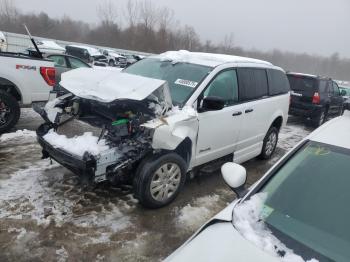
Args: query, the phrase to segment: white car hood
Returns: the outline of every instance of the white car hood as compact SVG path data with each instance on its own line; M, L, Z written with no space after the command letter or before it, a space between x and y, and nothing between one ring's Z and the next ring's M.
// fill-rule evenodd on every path
M243 237L233 226L231 222L215 223L208 227L197 236L191 240L185 245L180 248L165 260L166 262L175 261L191 261L210 262L215 261L226 262L257 262L255 261L264 262L269 262L280 261L280 259L269 254L260 249Z
M158 98L161 96L168 105L171 106L171 101L170 92L166 81L139 76L110 70L102 70L91 68L80 68L62 74L60 85L70 92L79 97L108 103L120 99L128 99L141 101L148 97L153 93L157 93Z

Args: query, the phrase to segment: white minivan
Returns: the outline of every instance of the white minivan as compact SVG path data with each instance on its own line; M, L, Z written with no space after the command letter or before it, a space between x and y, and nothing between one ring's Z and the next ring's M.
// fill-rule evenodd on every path
M42 114L46 122L38 130L39 141L42 146L45 157L51 157L74 172L94 182L108 180L133 184L136 196L142 205L152 208L164 206L174 200L184 184L187 172L204 167L214 160L229 158L238 164L258 156L264 159L270 158L274 151L277 143L279 130L287 122L289 101L289 83L284 71L268 62L242 57L181 51L173 51L144 59L117 73L113 71L90 69L79 69L63 74L60 85L70 93L50 103ZM61 126L64 119L63 115L68 115L101 129L98 142L101 150L91 150L91 148L79 148L78 152L73 152L76 148L68 148L65 143L59 145L55 126ZM106 147L101 147L101 140Z

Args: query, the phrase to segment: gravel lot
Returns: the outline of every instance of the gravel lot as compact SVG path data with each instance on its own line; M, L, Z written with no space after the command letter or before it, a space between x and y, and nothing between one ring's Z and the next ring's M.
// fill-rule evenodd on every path
M207 220L233 200L235 196L226 186L218 173L197 177L187 182L179 197L169 206L156 210L148 210L141 207L134 198L130 187L114 187L108 183L100 184L92 191L86 191L79 184L76 176L56 163L49 160L41 160L41 149L36 141L34 130L41 122L40 117L30 109L23 109L21 119L13 133L0 136L0 261L158 261L167 256L178 247ZM248 185L252 184L287 151L312 130L296 119L291 118L287 126L281 131L279 144L274 156L270 161L252 160L244 164L248 173Z

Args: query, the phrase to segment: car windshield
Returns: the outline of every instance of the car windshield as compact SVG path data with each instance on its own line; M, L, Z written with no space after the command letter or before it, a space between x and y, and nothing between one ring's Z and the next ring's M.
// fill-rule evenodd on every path
M152 58L149 58L142 60L127 68L122 72L124 72L167 81L169 86L172 98L173 104L178 105L183 105L193 92L198 85L207 75L212 69L211 67L187 63L174 63L170 61L162 61L158 59Z
M281 242L305 259L316 258L320 261L350 261L350 228L349 224L350 214L349 202L350 198L350 150L325 144L309 141L279 169L259 193L265 194L266 198L263 203L261 212L266 225Z

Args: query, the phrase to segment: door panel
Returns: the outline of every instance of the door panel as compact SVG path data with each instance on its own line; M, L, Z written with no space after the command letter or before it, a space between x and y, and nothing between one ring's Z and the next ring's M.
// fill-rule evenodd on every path
M267 130L269 123L269 118L274 114L273 107L271 107L271 98L268 98L268 86L266 70L262 69L248 68L240 68L238 71L239 81L240 99L244 106L243 109L244 116L241 125L241 130L235 152L235 163L237 159L242 159L246 160L255 156L261 150L262 142Z
M198 117L199 121L199 127L196 151L196 165L199 165L229 154L234 152L236 143L239 136L240 129L244 115L243 110L244 105L237 105L235 106L230 106L218 111L212 111L200 113Z
M199 126L196 151L196 166L232 153L234 152L236 143L238 138L242 119L244 115L243 111L243 105L237 104L238 100L238 87L237 74L236 70L230 69L221 72L212 80L204 91L202 97L218 97L224 100L226 105L222 110L202 112L198 114Z

